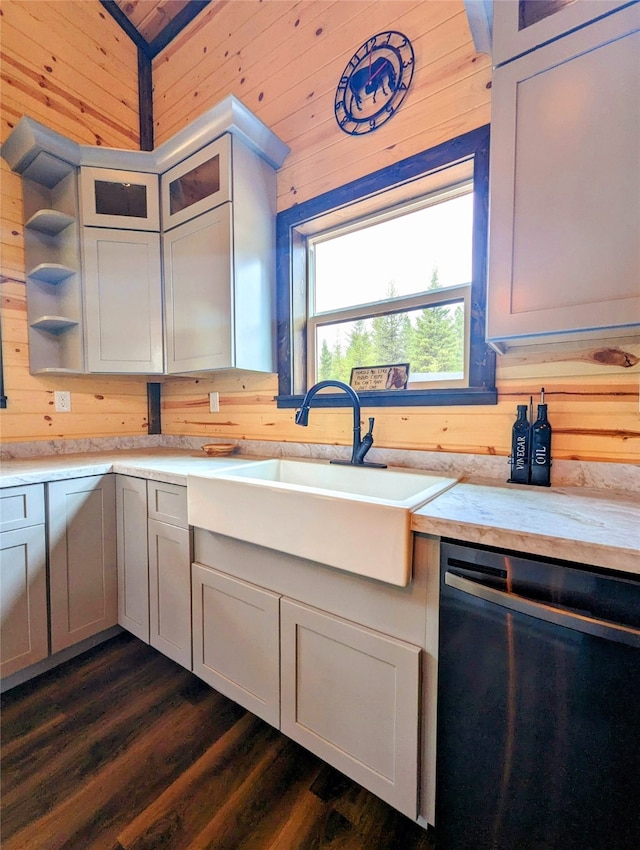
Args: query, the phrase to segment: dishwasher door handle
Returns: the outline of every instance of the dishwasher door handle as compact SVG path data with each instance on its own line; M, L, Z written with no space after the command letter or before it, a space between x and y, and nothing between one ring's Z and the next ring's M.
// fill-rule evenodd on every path
M611 640L640 649L640 630L624 625L594 618L555 607L551 605L497 589L459 575L450 571L446 571L444 577L445 584L455 589L488 602L497 604L507 609L533 617L559 626L563 626L583 633Z

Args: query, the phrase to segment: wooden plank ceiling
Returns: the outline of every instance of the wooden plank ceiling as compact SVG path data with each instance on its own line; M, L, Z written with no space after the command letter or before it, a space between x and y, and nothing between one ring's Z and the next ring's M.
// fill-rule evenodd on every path
M149 58L153 58L204 8L209 4L212 0L101 0L102 4Z
M189 0L116 0L117 5L145 40L150 43L155 39L189 2Z

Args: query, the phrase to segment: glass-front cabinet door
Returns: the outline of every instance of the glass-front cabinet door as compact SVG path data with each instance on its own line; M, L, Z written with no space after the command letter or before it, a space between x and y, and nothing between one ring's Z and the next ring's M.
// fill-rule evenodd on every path
M230 134L225 134L162 175L161 184L163 229L167 230L218 206L231 199L230 155L231 139Z
M81 171L80 188L83 225L136 230L159 231L158 175L93 167L82 167Z
M494 0L493 9L493 63L497 66L517 56L627 5L630 0Z

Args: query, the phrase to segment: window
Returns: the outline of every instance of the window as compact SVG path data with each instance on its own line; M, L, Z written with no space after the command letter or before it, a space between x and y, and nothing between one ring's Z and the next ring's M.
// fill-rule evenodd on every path
M352 367L410 363L408 389L361 393L365 406L457 404L496 404L494 353L484 343L488 185L488 127L480 129L279 214L278 219L278 285L279 407L299 407L301 395L317 381L335 377L348 383ZM335 407L348 402L344 393L316 396L316 403Z
M473 210L472 182L410 204L308 240L308 263L307 384L333 377L349 383L352 367L410 363L409 387L424 388L431 386L466 386L468 324L472 269L471 255Z

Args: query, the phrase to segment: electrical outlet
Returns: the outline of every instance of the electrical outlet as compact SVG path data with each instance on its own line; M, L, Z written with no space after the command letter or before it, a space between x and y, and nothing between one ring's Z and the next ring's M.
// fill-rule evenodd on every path
M210 412L219 412L219 392L210 392L209 395L210 408Z
M71 412L71 401L70 392L66 391L54 391L54 398L55 410L58 412Z

